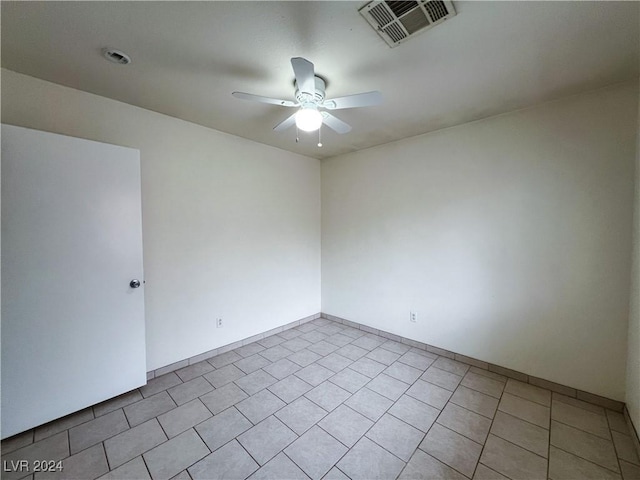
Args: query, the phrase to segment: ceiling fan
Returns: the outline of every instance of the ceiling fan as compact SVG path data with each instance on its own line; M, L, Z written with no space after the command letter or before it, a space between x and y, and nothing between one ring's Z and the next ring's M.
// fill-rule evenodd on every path
M296 124L298 129L308 132L318 131L323 123L330 128L340 134L345 134L351 130L351 126L325 110L334 110L379 105L382 101L382 96L380 92L374 91L329 99L325 99L325 80L315 75L313 63L301 57L293 57L291 62L295 76L295 101L277 99L240 92L231 93L235 98L282 106L299 108L296 112L274 127L274 131L280 132Z

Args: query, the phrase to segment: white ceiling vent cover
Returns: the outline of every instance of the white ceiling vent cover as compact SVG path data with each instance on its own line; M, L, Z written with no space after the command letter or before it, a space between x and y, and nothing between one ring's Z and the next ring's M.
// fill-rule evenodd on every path
M359 10L361 14L390 46L394 47L420 32L424 31L456 15L452 2L448 0L438 0L428 1L424 0L404 1L373 0Z

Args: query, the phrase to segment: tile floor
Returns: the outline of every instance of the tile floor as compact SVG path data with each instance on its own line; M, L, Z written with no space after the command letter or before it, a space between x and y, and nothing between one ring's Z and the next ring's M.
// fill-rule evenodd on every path
M108 479L392 479L640 479L640 462L621 414L414 348L325 319L319 319L224 354L151 380L146 386L2 442L3 470L15 460L63 460L64 471L56 474L36 473L34 480L49 478ZM2 479L17 480L26 476L23 472L3 471Z

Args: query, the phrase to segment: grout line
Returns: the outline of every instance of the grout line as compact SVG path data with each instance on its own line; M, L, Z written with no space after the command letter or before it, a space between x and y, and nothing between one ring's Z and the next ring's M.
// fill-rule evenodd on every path
M233 441L237 441L236 442L249 456L258 466L258 469L256 469L256 471L262 468L262 466L258 460L251 455L251 454L238 439L241 434L230 440L231 441L226 443L228 444L229 443ZM272 457L266 462L265 461L265 465L273 458L277 455L277 454ZM254 473L253 471L250 475ZM283 450L282 448L281 452Z
M476 414L486 419L493 420L498 410L497 409L497 404L492 417L488 417L487 415L480 413L471 409L452 400L453 396L453 394L447 402L447 404L450 403L464 409L468 411ZM489 398L495 399L495 397L491 397ZM465 388L467 387L461 386ZM456 391L458 390L457 388Z
M618 452L618 448L616 446L615 442L612 442L614 447L614 451L615 453L618 466L620 473L621 474L622 474L622 470L620 461L623 460L628 461L622 458L621 458ZM627 463L631 463L633 462L629 462Z
M145 467L146 468L150 478L153 478L150 471L149 466L148 466L146 461L143 455L143 454L138 455L140 456L142 460Z
M295 400L290 403L292 403L303 397L326 412L326 414L319 420L313 425L315 425L320 421L337 409L340 405L344 404L344 401L337 405L333 410L329 411L327 411L327 410L312 399L307 397L306 394L307 393L311 392L313 389L307 392L299 397ZM346 390L332 383L332 385L342 389L343 390L348 393L352 396L352 394ZM311 427L310 428L306 430L303 434L307 432ZM314 389L316 388L315 386Z
M120 432L114 434L108 437L104 438L99 442L89 445L83 448L72 454L71 452L70 431L74 426L66 430L68 436L69 446L69 451L70 455L64 458L65 459L75 455L95 446L99 443L102 443L106 441L130 430L132 428L130 427ZM111 412L109 414L116 412L118 410L122 410L123 415L128 425L129 423L122 407ZM98 418L106 417L106 414ZM62 432L58 432L58 434L60 433ZM83 423L89 423L85 422ZM146 422L141 422L144 423ZM46 437L49 438L51 437Z
M290 457L286 453L283 448L281 451L285 456L288 459L302 471L305 476L309 479L311 479L310 478L305 470L299 465ZM328 472L327 472L323 475L327 475ZM306 433L306 431L302 434ZM301 436L297 437L300 438ZM330 467L329 472L331 469Z
M102 447L105 459L107 463L108 470L107 473L111 471L112 470L110 461L106 451L106 448L104 444L104 441L100 442L100 443Z
M591 436L599 439L604 441L608 441L613 444L613 439L611 435L611 431L609 429L610 436L609 438L605 438L583 429L583 428L578 427L556 419L551 418L551 421L553 421L563 425L574 429L587 434Z
M609 429L609 433L613 444L617 462L620 473L622 477L622 469L618 452L618 450L613 439L613 435L611 427L608 416L605 410L605 415L607 423Z
M477 368L472 365L468 372L480 377L488 379L503 384L503 388L506 388L506 385L509 378L491 371ZM500 378L495 378L494 376L502 377ZM486 375L490 373L492 375Z
M127 424L130 430L132 428L131 424L124 410L124 407L121 407L123 415Z
M552 400L551 398L550 400L550 404L546 405L537 401L532 400L529 398L523 396L516 393L510 392L504 392L519 398L536 404L537 405L542 406L546 408L551 408Z
M472 439L461 433L443 424L438 422L438 420L444 411L444 407L440 412L440 413L434 422L434 425L436 422L439 426L444 428L473 442L478 445L484 446L483 445L485 444L482 444L476 440ZM446 404L445 407L446 409ZM486 439L485 442L486 444Z
M502 392L500 396L501 397L496 397L485 392L476 389L471 386L466 385L462 384L462 380L456 388L456 389L461 386L478 393L480 393L487 396L497 400L500 401L502 397ZM427 381L428 380L422 380L426 382L448 391L451 392L451 391ZM455 389L452 393L452 396L454 392L455 394Z
M367 420L372 422L372 424L358 439L354 444L354 445L350 447L330 433L331 432L326 431L322 426L318 425L321 428L328 434L334 438L348 449L345 455L347 455L356 444L361 440L366 437L367 433L377 424L377 421L373 421L353 408L343 402L341 406L343 405L355 413L361 416ZM366 438L371 441L392 455L399 459L405 463L407 463L392 452L391 452L381 445L377 444L375 441L368 437ZM336 407L336 409L340 407Z
M352 448L360 441L373 426L373 425L363 433L363 435L355 442L353 446L350 447L340 440L336 438L336 437L319 425L319 421L313 426L316 426L322 430L325 433L334 439L339 443L347 448L346 452L335 462L329 470L330 471L332 467L337 465L344 457L350 453ZM340 407L336 407L336 409L338 408ZM345 407L349 408L348 406Z
M550 478L550 466L551 460L550 456L551 440L551 432L553 408L553 399L551 394L550 404L549 409L548 437L547 456L547 478Z
M337 461L336 464L333 466L346 477L350 480L352 480L351 477L350 477L343 471L337 466Z
M477 415L485 419L493 420L494 416L495 418L495 413L497 413L497 407L493 417L488 417L472 410L464 406L454 403L456 402L451 402L450 398L445 405L445 407L450 403L460 408ZM444 411L444 406L443 409Z
M458 377L460 377L460 381L458 383L461 381L466 374L466 373L463 375L456 374L443 369L438 367L433 364L432 364L428 367L427 371L428 370L432 368L439 370L448 374L454 375ZM438 357L441 358L447 358L445 357ZM437 360L433 362L435 363ZM445 388L443 387L442 387L440 388Z
M409 457L409 460L405 460L401 458L396 454L392 452L382 445L378 443L373 439L367 436L367 433L376 426L377 422L376 421L372 427L355 443L359 443L363 438L365 438L379 447L390 454L404 463L403 469L408 464L416 450L419 449L417 445ZM427 434L423 434L421 439L418 445L420 444L426 435ZM419 430L421 434L423 432Z
M149 451L171 440L173 438L168 435L159 419L158 420L159 415L155 417L154 418L162 431L166 438L166 440L160 444L146 451ZM142 452L145 453L147 452Z
M529 425L530 425L543 429L550 433L550 428L546 428L538 424L536 424L530 421L523 418L519 417L516 415L499 409L499 404L498 407L496 411L496 415L498 411L506 415L510 416L519 420ZM549 421L549 425L551 422L551 416L549 416L550 420ZM561 423L563 422L558 422ZM598 437L601 438L603 437Z
M465 438L463 435L437 422L438 419L441 415L444 409L444 406L438 415L425 435L425 438L431 430L436 423L441 427ZM425 450L422 450L427 454L435 458L440 462L455 471L458 472L465 477L468 478L467 475L462 472L444 461L436 457ZM482 453L482 449L479 457L473 472L470 478L473 478L473 474L474 475ZM471 441L476 444L480 445L479 443L473 440L469 439ZM484 448L484 445L481 446Z
M595 415L608 417L606 413L607 408L600 405L593 404L573 397L571 397L561 394L557 394L571 399L579 402L583 402L593 406L600 407L604 412L603 414L597 413L593 411L583 407L579 404L574 404L567 402L565 402L562 398L558 398L553 396L553 390L552 392L552 404L554 400L570 407L577 408L581 410ZM620 412L615 412L618 413Z
M537 453L527 449L509 440L499 436L494 433L490 434L493 435L508 443L537 456L538 457L546 461L547 461L547 472L548 470L548 459L542 456ZM499 473L506 476L504 473L498 472Z
M67 437L68 453L63 459L69 458L71 455L71 448L70 433L70 429L67 429L66 432ZM35 436L35 431L34 434Z
M544 430L548 432L550 432L550 428L547 428L531 422L525 419L518 417L518 416L502 410L496 409L496 415L498 411L499 412L503 414L523 422L527 424ZM551 423L551 416L550 419L549 423ZM522 447L520 448L525 448L526 450L526 447ZM495 434L493 435L500 436L496 434ZM508 439L504 439L507 440L508 442Z
M506 387L506 381L502 389L500 396L498 399L498 403L494 412L484 444L482 446L472 477L475 476L476 471L481 459L484 452L485 447L492 429L495 418L497 415L504 391ZM483 393L482 391L478 393ZM468 388L470 387L465 387ZM491 397L494 398L496 397ZM500 473L502 472L497 472Z
M624 417L625 423L627 426L635 451L640 459L640 437L626 405L625 406L622 413Z
M509 479L512 480L512 477L508 477L508 476L504 474L499 472L493 468L491 468L484 464L482 464L485 468L491 471L496 473L498 475L504 476L504 477ZM480 460L479 462L478 460L478 465L481 464ZM477 470L477 465L476 468ZM551 480L550 478L549 480Z
M397 401L396 401L389 407L385 411L374 423L370 429L366 432L364 436L365 436L376 426L378 422L383 416L387 414L396 419L402 423L416 430L422 434L421 438L417 445L409 456L409 460L406 461L383 446L377 443L373 438L366 437L371 441L382 448L398 458L405 463L405 468L415 453L415 451L419 449L419 445L423 442L427 432L424 432L416 427L395 416L388 411ZM404 470L404 468L400 471Z
M622 475L622 471L617 471L617 472L609 468L599 464L593 461L583 457L575 453L571 452L559 447L556 445L549 445L568 454L576 457L591 464L610 472L614 473L621 477Z

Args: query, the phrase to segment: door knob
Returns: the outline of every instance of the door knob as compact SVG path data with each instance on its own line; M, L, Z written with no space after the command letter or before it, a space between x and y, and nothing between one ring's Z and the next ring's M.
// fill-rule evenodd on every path
M134 279L132 281L131 279L130 286L132 288L139 288L141 284L140 280Z

